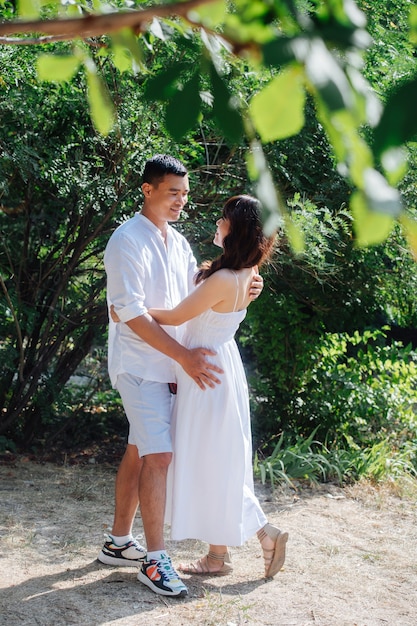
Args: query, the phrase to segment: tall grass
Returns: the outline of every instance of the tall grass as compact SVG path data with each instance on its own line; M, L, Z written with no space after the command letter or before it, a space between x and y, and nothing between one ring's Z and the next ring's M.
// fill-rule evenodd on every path
M315 484L326 482L335 482L341 485L365 478L374 481L378 481L392 479L396 480L407 475L417 477L415 462L417 450L414 446L407 446L399 450L393 450L388 442L380 442L364 449L356 448L344 449L340 448L328 449L325 444L313 440L313 434L306 439L298 436L294 444L287 444L282 433L273 451L269 456L263 457L260 451L255 453L254 468L255 476L259 477L263 483L269 482L273 487L281 483L285 483L292 487L301 481Z

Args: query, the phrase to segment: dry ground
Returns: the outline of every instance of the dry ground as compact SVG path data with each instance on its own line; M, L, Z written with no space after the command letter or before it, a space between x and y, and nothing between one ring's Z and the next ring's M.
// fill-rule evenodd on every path
M30 625L52 626L71 625L102 626L161 625L236 626L241 624L284 626L417 626L417 551L416 498L412 494L402 498L387 489L375 489L368 485L343 490L334 486L272 493L258 485L258 495L271 521L290 532L286 565L272 582L263 582L259 545L256 538L232 552L234 573L222 578L185 576L190 592L186 599L161 598L136 581L135 568L109 568L95 561L106 529L111 524L115 468L92 464L72 466L41 465L18 456L11 464L0 466L0 624L5 626ZM174 562L202 554L203 546L198 541L168 544ZM139 518L135 529L140 533L141 527Z

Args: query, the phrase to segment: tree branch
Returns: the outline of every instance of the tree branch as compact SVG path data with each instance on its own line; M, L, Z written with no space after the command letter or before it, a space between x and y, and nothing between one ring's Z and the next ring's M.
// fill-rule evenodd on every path
M13 317L14 322L16 329L17 339L19 347L19 367L18 372L20 381L24 380L23 376L24 360L24 352L22 336L21 330L18 318L6 285L0 272L0 284L4 293L11 312Z
M143 10L124 12L118 12L95 15L88 15L78 18L25 21L11 21L0 24L0 44L39 44L57 41L71 40L77 38L83 39L92 37L96 37L125 28L130 28L138 32L142 31L144 23L149 23L154 17L167 17L176 15L187 19L187 13L192 9L202 5L211 3L215 0L187 0L187 1L174 4L156 6ZM43 37L26 39L7 37L7 35L20 35L26 33L41 33L50 37Z

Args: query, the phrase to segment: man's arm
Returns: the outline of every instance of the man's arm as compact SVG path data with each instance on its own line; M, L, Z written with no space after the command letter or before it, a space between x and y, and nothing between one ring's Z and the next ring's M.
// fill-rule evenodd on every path
M208 361L206 356L215 356L216 353L210 350L202 348L188 349L180 344L163 330L155 320L147 313L143 314L126 322L130 329L144 341L157 350L161 352L179 363L184 370L196 383L203 390L208 386L213 388L222 381L214 373L222 374L223 370Z
M137 248L128 236L119 233L115 238L114 234L108 244L104 258L107 277L107 287L109 299L120 307L126 317L123 321L144 341L152 347L178 362L200 388L213 387L220 382L215 373L223 373L221 369L208 361L206 357L215 355L210 350L202 349L187 350L165 332L147 313L144 301L143 287L146 269L143 259L138 259ZM134 294L134 297L126 298L126 294ZM195 268L191 262L190 267ZM127 307L126 301L130 303Z

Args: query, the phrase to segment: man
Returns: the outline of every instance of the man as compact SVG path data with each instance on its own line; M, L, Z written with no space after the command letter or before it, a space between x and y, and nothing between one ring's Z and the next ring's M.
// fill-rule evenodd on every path
M206 359L215 353L202 348L189 350L180 345L180 331L173 327L162 329L147 313L147 308L171 308L184 298L193 287L193 279L197 266L189 243L168 223L177 221L188 199L189 185L187 170L177 159L167 155L156 155L145 164L142 188L144 198L142 210L116 229L108 243L104 258L107 275L107 302L114 305L122 324L114 324L110 319L109 336L109 372L112 383L119 391L129 423L128 443L116 477L114 522L111 533L98 557L101 562L117 566L141 564L137 578L155 592L167 596L185 596L189 592L174 569L165 549L163 530L165 508L167 471L172 455L170 424L172 396L170 383L175 382L174 361L178 362L202 389L220 383L221 370ZM132 537L132 527L139 502L147 547L147 551Z

